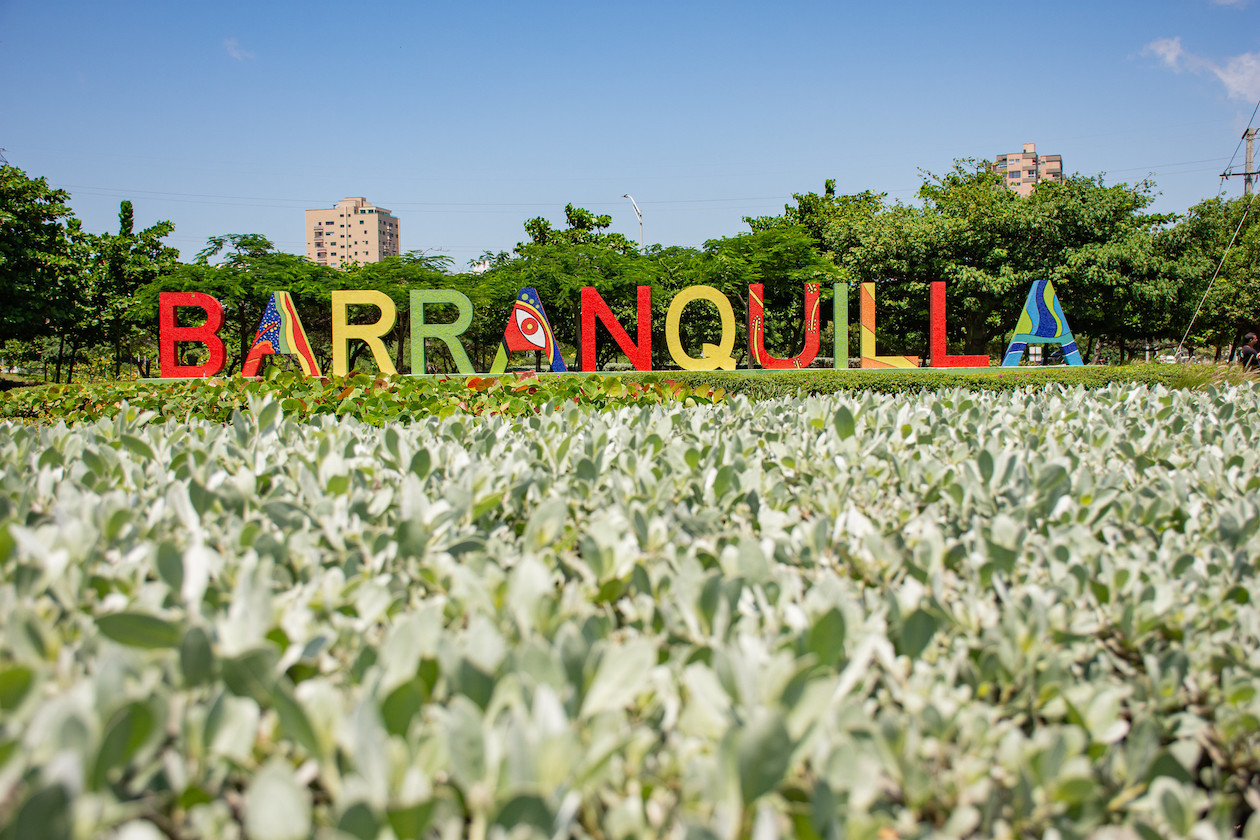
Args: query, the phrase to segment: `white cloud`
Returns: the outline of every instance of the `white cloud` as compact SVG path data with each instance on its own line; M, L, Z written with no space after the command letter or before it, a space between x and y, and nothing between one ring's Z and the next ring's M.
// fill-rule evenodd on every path
M1260 53L1246 53L1229 59L1223 68L1214 66L1210 67L1211 71L1224 83L1232 96L1248 100L1260 98Z
M232 37L224 40L223 45L230 57L238 61L243 61L254 58L253 53L244 49L236 38Z
M1217 5L1232 6L1241 8L1247 5L1251 0L1210 0Z
M1178 63L1183 51L1179 37L1158 39L1147 44L1143 50L1143 54L1154 54L1164 63L1175 70L1180 70Z
M1251 101L1260 98L1260 53L1245 53L1228 58L1223 65L1204 57L1185 51L1179 37L1158 39L1147 44L1143 50L1143 55L1154 55L1165 65L1177 72L1188 70L1195 73L1208 73L1215 76L1221 81L1230 97ZM1213 0L1217 2L1246 2L1246 0Z

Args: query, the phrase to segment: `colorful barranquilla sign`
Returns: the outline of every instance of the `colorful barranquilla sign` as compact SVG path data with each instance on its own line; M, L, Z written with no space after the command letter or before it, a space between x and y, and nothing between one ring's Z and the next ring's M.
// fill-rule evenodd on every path
M195 292L159 294L159 353L162 378L194 378L218 375L225 365L226 351L218 333L224 322L223 306L211 295ZM735 370L736 319L731 301L713 286L701 285L682 289L671 302L666 317L666 341L670 357L681 369L693 371ZM374 289L332 291L332 374L346 375L350 340L365 341L382 373L397 373L382 339L396 326L397 312L393 299ZM444 343L461 374L476 372L459 337L471 324L474 309L467 295L446 288L410 291L411 370L426 371L426 339ZM651 287L637 287L637 340L632 340L596 288L581 288L580 370L596 371L597 321L638 371L652 371ZM1018 366L1028 343L1060 344L1067 365L1083 364L1051 282L1038 280L1032 285L1001 366ZM290 294L279 290L271 296L240 374L255 376L265 355L293 354L308 377L321 375ZM567 370L541 299L534 288L523 288L518 295L489 374L505 372L510 352L537 351L555 373ZM749 285L747 341L751 360L764 369L808 368L820 349L820 287L808 282L804 288L805 337L802 351L790 359L771 356L765 349L763 285ZM930 283L930 366L936 369L989 367L987 355L949 355L946 350L945 282ZM860 359L862 368L918 368L919 357L876 354L876 283L865 282L860 289ZM700 357L691 356L682 345L679 328L685 307L700 300L717 307L721 333L717 344L703 343ZM848 368L848 303L843 284L835 284L833 303L835 346L833 365L838 369ZM200 343L209 351L206 363L197 365L180 364L177 343ZM349 324L348 309L351 305L374 306L381 315L373 325ZM176 310L187 307L203 309L207 320L199 326L178 326ZM450 322L428 323L425 306L455 306L456 318Z

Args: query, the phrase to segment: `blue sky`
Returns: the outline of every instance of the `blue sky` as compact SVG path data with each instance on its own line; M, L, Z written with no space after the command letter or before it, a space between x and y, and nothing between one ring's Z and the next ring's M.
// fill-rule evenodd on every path
M304 254L303 211L359 194L399 216L403 249L447 253L460 269L483 251L507 250L524 237L523 221L539 214L561 224L566 202L613 216L613 230L639 237L629 192L642 209L648 243L693 245L746 230L741 216L778 213L794 192L817 191L832 177L842 193L871 189L913 202L923 169L941 173L958 157L993 157L1034 141L1042 154L1061 154L1067 172L1104 173L1107 184L1153 178L1160 194L1154 209L1176 213L1215 193L1260 95L1260 0L1101 0L1037 4L982 2L623 2L119 3L0 1L0 146L10 163L72 192L72 207L90 231L111 229L121 199L132 199L140 225L167 218L177 225L171 241L189 260L212 234L261 232L286 251ZM1226 195L1241 195L1241 178L1226 183Z

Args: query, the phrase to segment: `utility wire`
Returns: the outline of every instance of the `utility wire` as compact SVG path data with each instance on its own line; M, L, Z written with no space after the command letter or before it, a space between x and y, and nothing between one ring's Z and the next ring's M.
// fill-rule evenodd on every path
M1247 129L1243 132L1237 145L1225 169L1225 173L1229 173L1232 170L1234 162L1243 143L1256 118L1258 112L1260 114L1260 101L1259 99L1248 123ZM1220 186L1217 197L1219 198L1224 191L1228 174L1222 174L1220 178Z
M1220 259L1209 284L1202 297L1177 349L1175 358L1179 357L1185 342L1202 307L1216 280L1219 275L1230 249L1236 240L1245 222L1255 198L1254 193L1247 203L1236 229Z
M1182 350L1195 321L1205 301L1221 271L1224 263L1246 220L1255 198L1254 192L1245 206L1238 225L1224 251L1213 274L1208 286L1204 293L1178 346L1174 358L1179 358ZM1227 167L1226 172L1231 170L1235 159L1260 110L1260 100L1258 100L1247 126L1241 136ZM1218 200L1223 193L1226 178L1223 174L1220 180L1221 186L1217 196Z

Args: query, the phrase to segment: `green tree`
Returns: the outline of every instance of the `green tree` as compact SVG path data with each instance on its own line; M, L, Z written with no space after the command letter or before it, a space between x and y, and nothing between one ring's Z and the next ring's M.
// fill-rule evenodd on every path
M533 287L538 291L560 347L569 349L567 364L577 365L576 350L580 344L580 299L582 286L596 287L623 323L634 322L635 287L652 284L650 261L639 252L636 244L621 234L606 232L612 218L569 204L565 208L566 228L558 229L543 217L536 217L523 223L530 241L518 243L513 253L483 254L481 262L490 266L481 274L453 278L470 286L465 290L475 306L476 318L464 337L475 366L483 370L488 369L500 343L517 294L520 288ZM599 342L600 364L607 362L618 352L610 341ZM536 368L545 361L535 357Z
M254 339L261 316L273 291L284 290L291 292L298 303L299 313L310 337L312 323L318 326L320 318L328 319L328 296L335 270L314 264L304 257L278 252L270 240L260 234L232 234L212 237L191 265L182 263L145 286L139 296L142 309L149 323L156 323L158 294L163 291L194 291L210 294L223 305L225 314L223 336L228 355L225 370L238 370ZM328 362L330 346L326 338L320 345L315 344L318 333L312 337L312 346L322 367Z
M439 288L454 288L457 284L449 273L451 261L447 256L413 251L401 256L385 258L377 262L350 265L342 272L328 275L327 279L332 287L344 289L367 289L380 291L390 297L397 309L397 319L389 340L394 343L395 367L399 372L408 372L410 355L407 351L409 328L408 312L410 291L414 289ZM331 333L330 313L331 297L327 292L320 297L325 315L316 323L319 330ZM358 359L367 349L363 342L357 342L350 349L349 367L353 370ZM446 358L453 371L453 359ZM461 291L468 292L466 285Z
M899 337L897 352L924 352L927 340L929 282L943 280L949 284L949 341L968 353L1000 352L1000 345L1013 326L1033 280L1052 279L1076 334L1116 341L1167 334L1178 292L1153 241L1155 232L1172 217L1143 214L1151 199L1152 184L1105 186L1100 178L1073 176L1063 183L1042 183L1027 198L1010 191L985 160L959 160L941 177L926 172L918 206L884 202L883 196L867 192L852 196L835 196L829 181L825 194L796 196L797 206L787 208L783 222L798 221L833 259L845 280L879 282L879 330ZM766 219L750 221L761 226L780 224Z
M118 234L105 234L89 237L89 245L94 251L88 276L88 293L92 315L102 339L112 352L115 378L120 378L124 362L134 363L142 371L143 362L136 350L144 335L142 307L138 305L136 296L140 289L175 268L179 252L161 241L175 229L170 221L161 221L136 233L132 201L123 201L120 206Z
M73 255L67 223L71 217L68 192L50 188L44 178L30 179L22 169L4 164L0 169L0 341L11 339L28 339L51 334L50 323L74 287L79 267Z
M844 276L831 259L821 253L806 226L796 223L787 223L706 242L704 249L706 259L701 275L706 282L724 293L734 304L745 328L747 324L748 286L762 283L766 318L765 330L767 350L773 355L792 356L799 352L804 340L803 304L805 283L820 283L823 303L831 299L831 284ZM744 340L736 343L740 352L747 353L747 342L741 331ZM689 338L692 347L703 339ZM823 305L823 312L829 312L831 307ZM692 278L688 285L700 278Z
M1248 198L1224 199L1219 196L1196 204L1174 225L1159 233L1158 246L1182 295L1176 338L1180 339L1195 318L1189 340L1191 345L1215 345L1218 360L1226 347L1230 359L1243 333L1260 330L1260 225L1255 207Z
M530 245L568 244L573 245L595 245L624 254L635 253L638 249L636 244L622 234L604 232L611 224L611 215L598 215L569 203L565 208L566 228L557 230L544 217L536 217L525 222L524 226L530 237ZM526 243L517 243L516 252L521 253L528 247Z

